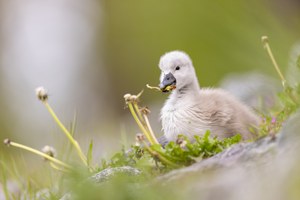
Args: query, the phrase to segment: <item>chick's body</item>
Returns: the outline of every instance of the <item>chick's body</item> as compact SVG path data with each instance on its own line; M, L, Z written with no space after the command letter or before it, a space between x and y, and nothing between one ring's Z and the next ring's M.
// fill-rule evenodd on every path
M221 89L200 89L198 82L191 60L185 53L178 51L173 51L162 56L160 63L160 67L162 71L161 83L167 83L165 81L166 74L172 73L174 79L172 84L176 85L176 89L174 89L165 103L161 111L161 118L164 135L168 141L172 141L176 140L179 134L187 135L191 140L194 135L202 135L208 130L210 130L212 135L220 138L224 138L232 136L238 133L242 135L243 139L249 139L255 136L255 129L259 123L259 118L251 109L227 92Z

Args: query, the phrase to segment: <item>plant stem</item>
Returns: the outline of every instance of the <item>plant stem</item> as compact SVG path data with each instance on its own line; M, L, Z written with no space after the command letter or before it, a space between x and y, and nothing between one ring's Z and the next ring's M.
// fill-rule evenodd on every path
M133 102L133 105L137 114L138 114L140 120L145 129L146 129L154 144L159 144L154 134L148 119L146 114L142 114L139 108L137 103L135 102Z
M62 123L57 116L51 107L48 103L47 101L43 101L44 104L51 115L55 121L68 138L72 144L73 144L77 151L80 158L86 166L88 166L87 162L87 158L86 157L82 151L78 143L72 136L70 133Z
M154 89L161 92L161 89L159 87L155 87L151 86L148 84L146 84L146 87L150 89Z
M154 142L154 144L159 144L159 142L158 142L156 137L155 136L149 121L147 116L145 113L143 116L146 123L146 125L152 138Z
M171 166L175 168L179 168L181 166L179 165L175 163L174 163L163 156L158 152L151 149L145 141L143 141L143 143L145 147L150 154L155 157L155 156L163 163L167 165Z
M59 167L55 164L52 162L50 162L50 166L54 169L59 170L57 171L67 172L69 172L64 169Z
M145 126L145 122L143 117L141 113L137 103L135 102L132 103L135 110L143 126L146 128Z
M53 162L54 163L58 164L66 168L71 169L73 168L69 165L57 159L50 156L49 155L32 148L15 142L10 142L9 145L23 149L29 151L33 153L41 156Z
M278 74L281 79L283 87L285 88L286 86L286 80L283 75L274 57L268 41L268 37L267 36L263 36L262 39L263 44L265 49L266 49L269 56L272 62L272 63L276 70Z
M136 122L146 137L152 146L154 143L154 142L149 134L139 119L136 113L132 104L132 102L128 102L128 106L130 111Z

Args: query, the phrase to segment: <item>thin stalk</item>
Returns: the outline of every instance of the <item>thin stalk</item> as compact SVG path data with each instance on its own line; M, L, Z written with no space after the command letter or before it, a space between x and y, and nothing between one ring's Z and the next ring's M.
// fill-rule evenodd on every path
M152 139L148 132L143 125L139 119L137 115L131 102L128 102L128 106L130 111L136 122L144 134L147 138L151 145L155 144L154 143L154 141L152 141Z
M37 150L32 148L18 143L12 142L10 142L9 145L23 149L29 151L33 153L41 156L53 162L54 163L55 163L69 169L71 169L73 168L69 165L57 159L52 157L47 154L41 152Z
M268 41L268 37L267 36L263 36L262 39L263 44L265 49L266 49L269 56L272 62L272 63L276 70L282 82L283 87L285 88L286 86L286 80L281 71L274 57Z
M76 112L75 110L74 116L72 122L70 126L70 133L73 138L74 138L75 130L76 130L77 116ZM68 142L68 146L67 144L65 148L66 150L66 152L64 156L65 159L63 159L67 162L69 161L71 153L73 149L73 145L69 143Z
M149 135L151 138L151 139L154 143L155 144L159 144L154 134L148 119L146 115L147 114L142 114L142 113L139 108L137 103L135 102L133 102L133 105L136 111L136 113L137 113L142 124L149 134Z
M137 113L140 120L144 127L145 125L145 123L142 115L138 106L136 102L133 102L133 106L136 111L136 113Z
M144 119L150 134L155 144L159 144L159 142L158 142L156 137L155 136L149 121L147 115L145 114L143 114Z
M68 172L68 171L63 168L61 168L52 162L50 162L50 166L54 169L59 170L57 171Z
M174 163L163 156L158 152L151 149L145 141L143 141L143 143L148 152L153 156L155 156L163 163L171 166L175 168L179 168L180 166L178 164Z
M73 144L77 151L80 158L86 166L88 166L87 162L87 158L86 157L82 151L78 143L72 136L70 133L62 123L57 116L51 107L48 103L47 101L43 101L44 104L51 115L55 121L61 129L65 134L72 144Z
M154 89L161 92L162 91L159 87L155 87L151 86L148 84L146 84L146 87L150 89Z

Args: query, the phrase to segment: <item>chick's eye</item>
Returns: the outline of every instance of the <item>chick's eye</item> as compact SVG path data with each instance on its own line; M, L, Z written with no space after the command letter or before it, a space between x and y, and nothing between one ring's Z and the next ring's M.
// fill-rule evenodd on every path
M180 70L180 67L178 66L174 69L176 70Z

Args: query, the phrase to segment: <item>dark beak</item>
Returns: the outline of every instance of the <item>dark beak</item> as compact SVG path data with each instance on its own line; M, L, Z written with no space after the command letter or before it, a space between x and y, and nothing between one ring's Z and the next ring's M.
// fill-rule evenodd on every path
M168 92L173 89L176 88L176 79L173 75L172 73L169 73L165 75L163 80L160 84L160 88L162 91L163 92ZM172 87L169 87L170 86Z

